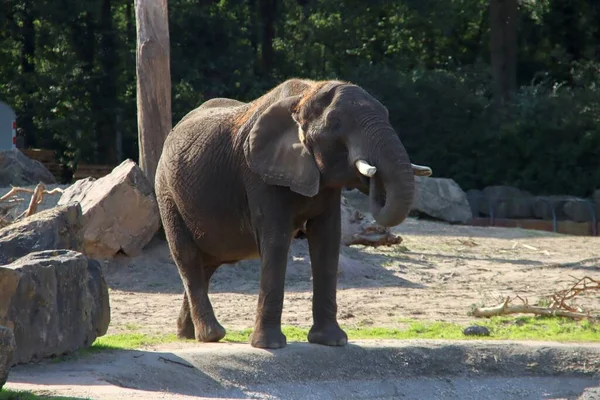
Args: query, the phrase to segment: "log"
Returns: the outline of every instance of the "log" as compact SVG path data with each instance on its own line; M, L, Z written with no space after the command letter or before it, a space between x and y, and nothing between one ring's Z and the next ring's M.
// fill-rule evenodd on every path
M136 52L137 96L137 111L139 154L139 165L153 187L157 165L161 154L165 138L172 128L171 98L170 51L167 0L134 0L135 8L137 40Z

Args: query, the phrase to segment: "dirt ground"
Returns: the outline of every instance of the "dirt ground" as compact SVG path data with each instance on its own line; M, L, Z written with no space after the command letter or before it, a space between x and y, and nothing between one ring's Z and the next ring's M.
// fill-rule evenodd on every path
M503 296L518 294L532 302L570 285L574 277L600 276L600 238L567 236L543 232L518 229L460 226L410 218L393 231L403 236L403 244L376 248L357 246L342 248L338 290L339 323L349 326L376 326L399 327L405 318L466 323L472 319L467 314L473 305L496 305ZM156 239L137 258L119 257L104 264L107 281L110 287L111 319L109 334L132 330L149 333L175 333L177 317L182 300L183 289L176 267L172 262L166 242ZM241 329L253 326L258 292L259 264L256 260L221 266L211 281L210 297L218 319L226 329ZM300 327L310 327L312 287L306 240L296 240L290 253L287 271L283 323ZM600 296L582 298L579 303L586 309L600 309Z

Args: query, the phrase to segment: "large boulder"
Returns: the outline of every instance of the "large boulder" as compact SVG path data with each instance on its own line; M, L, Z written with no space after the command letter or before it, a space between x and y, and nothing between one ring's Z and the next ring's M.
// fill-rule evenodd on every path
M127 160L118 166L108 175L96 180L89 178L77 182L66 190L57 204L66 204L72 202L79 202L82 208L83 218L84 253L94 258L111 258L120 251L129 256L135 256L140 254L144 246L149 242L160 227L160 217L157 204L152 187L139 167L131 160Z
M594 203L594 207L596 218L599 222L600 220L600 189L598 189L594 191L592 196L592 200Z
M537 196L534 201L533 206L533 213L535 218L546 220L553 220L553 210L557 220L567 220L568 218L564 210L565 204L573 198L569 196L551 195L549 196Z
M412 206L412 210L434 218L452 223L465 223L471 220L473 216L471 210L466 194L453 179L443 178L436 178L415 176L416 191L414 200Z
M25 363L52 356L67 354L80 348L90 346L96 338L106 333L110 320L110 310L107 286L99 262L90 260L82 254L71 250L49 250L31 253L8 265L0 267L0 324L13 330L16 342L13 364Z
M480 214L486 215L489 213L483 213L482 211L483 207L487 206L488 204L487 200L484 195L483 191L475 189L469 189L466 193L467 199L469 203L473 217L479 217Z
M593 202L587 199L573 197L565 202L563 206L563 211L566 215L569 220L576 222L588 222L593 221L593 216L595 212L595 206Z
M0 229L0 265L6 264L35 251L62 249L68 249L78 251L83 251L82 230L82 214L80 204L73 203L42 211L31 216Z
M483 192L484 200L479 203L479 212L484 215L491 216L490 206L492 208L495 218L531 218L534 214L534 207L535 197L528 192L514 187L498 185L499 186L491 186L484 188Z
M370 207L370 203L369 196L363 193L357 189L353 189L351 190L344 190L342 193L343 197L345 198L348 205L364 214L371 214Z
M23 186L35 184L42 182L48 184L52 184L56 183L56 179L44 165L38 161L30 159L17 149L0 151L0 187L6 187L11 185L16 186Z
M4 326L0 325L0 390L6 382L13 359L15 348L15 343L14 336L12 330ZM2 308L2 304L0 304L0 311Z

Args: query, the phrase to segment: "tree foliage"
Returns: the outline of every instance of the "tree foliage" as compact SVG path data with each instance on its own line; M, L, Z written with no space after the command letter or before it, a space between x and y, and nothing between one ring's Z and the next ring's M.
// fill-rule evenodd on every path
M587 195L597 188L600 176L600 103L599 73L600 61L600 2L579 0L524 0L519 3L517 31L517 89L510 103L493 108L490 60L490 10L488 0L369 0L169 0L169 13L174 124L191 109L213 97L231 97L247 102L289 77L346 79L364 86L388 106L391 120L415 163L432 165L436 176L452 177L465 189L494 184L510 184L539 193L566 193ZM135 19L132 0L4 0L0 6L0 98L17 110L19 134L24 136L27 146L56 149L63 162L73 165L78 162L115 163L125 156L137 160L137 140L135 86ZM122 136L122 155L116 141Z

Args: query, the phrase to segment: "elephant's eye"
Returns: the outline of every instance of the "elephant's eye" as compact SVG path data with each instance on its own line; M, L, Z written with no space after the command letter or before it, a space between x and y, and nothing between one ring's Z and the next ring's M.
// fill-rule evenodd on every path
M327 124L328 128L332 131L336 131L340 129L341 125L341 120L335 117L333 117L329 119Z

